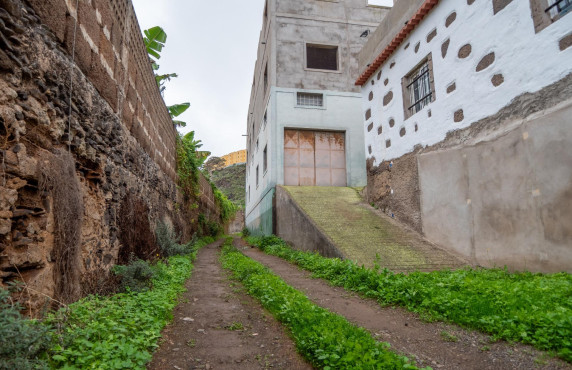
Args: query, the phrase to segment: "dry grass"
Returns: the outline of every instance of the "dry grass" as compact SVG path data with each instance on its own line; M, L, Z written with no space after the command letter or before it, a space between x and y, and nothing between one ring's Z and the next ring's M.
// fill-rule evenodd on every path
M54 262L54 274L56 299L65 303L73 302L80 298L81 293L80 284L80 263L81 231L83 215L83 197L75 168L75 159L67 152L59 149L41 169L41 176L40 189L48 191L52 198L54 221L54 247L52 251L52 258Z

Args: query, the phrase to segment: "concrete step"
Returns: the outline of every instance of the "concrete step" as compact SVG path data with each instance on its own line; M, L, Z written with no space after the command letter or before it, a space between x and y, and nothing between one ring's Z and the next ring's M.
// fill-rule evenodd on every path
M373 267L376 261L381 268L405 272L418 270L427 271L460 267L466 265L465 261L429 242L420 235L374 209L362 200L356 189L344 187L277 187L277 235L303 250L318 250L326 256L347 258L367 267Z

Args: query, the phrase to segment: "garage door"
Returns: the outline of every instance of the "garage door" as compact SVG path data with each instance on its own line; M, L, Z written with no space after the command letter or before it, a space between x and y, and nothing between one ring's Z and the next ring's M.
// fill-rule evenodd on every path
M330 132L286 129L284 133L284 183L288 186L346 186L345 141L345 134L341 132Z

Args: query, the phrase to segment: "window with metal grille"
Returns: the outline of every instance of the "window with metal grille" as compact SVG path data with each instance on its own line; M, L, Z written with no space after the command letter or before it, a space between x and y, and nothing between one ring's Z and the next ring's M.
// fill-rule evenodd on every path
M297 92L297 105L299 106L318 107L323 107L324 103L323 102L323 94L309 93L303 93L299 92L298 94Z
M338 71L338 47L336 46L306 44L306 63L307 68L312 69L329 70Z
M266 145L263 151L263 173L265 174L267 170L267 145Z
M406 111L405 114L407 118L413 115L423 109L427 105L434 101L434 89L432 85L433 76L432 75L430 56L404 78Z
M547 12L551 18L554 18L560 15L563 15L567 13L571 10L572 10L572 0L548 0L548 3L549 7L545 10L546 14Z

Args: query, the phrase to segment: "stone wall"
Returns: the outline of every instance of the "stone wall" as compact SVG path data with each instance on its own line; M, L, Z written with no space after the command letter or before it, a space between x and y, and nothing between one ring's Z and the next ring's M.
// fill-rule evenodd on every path
M89 292L90 284L82 284L87 276L103 277L120 258L132 252L143 258L155 251L154 227L161 220L171 225L187 240L198 227L195 221L199 213L206 214L212 220L218 220L219 214L207 180L201 179L202 194L196 199L185 198L177 189L175 166L175 132L157 88L147 59L138 61L144 50L130 2L125 2L127 17L123 17L117 1L80 1L79 12L72 8L69 1L40 1L0 0L0 251L0 287L13 280L24 280L27 288L19 299L34 312L39 312L46 303L53 303L47 297L70 302ZM75 14L79 14L74 58L71 54ZM69 217L78 213L79 222Z

